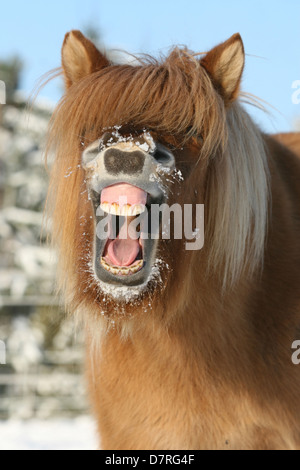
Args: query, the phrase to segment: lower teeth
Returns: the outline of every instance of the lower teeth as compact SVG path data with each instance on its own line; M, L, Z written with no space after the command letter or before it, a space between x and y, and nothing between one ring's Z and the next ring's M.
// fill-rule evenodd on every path
M126 276L132 274L134 274L141 270L143 266L143 260L139 260L133 267L124 267L112 266L108 265L104 259L105 258L101 258L101 264L105 270L115 275L121 275Z

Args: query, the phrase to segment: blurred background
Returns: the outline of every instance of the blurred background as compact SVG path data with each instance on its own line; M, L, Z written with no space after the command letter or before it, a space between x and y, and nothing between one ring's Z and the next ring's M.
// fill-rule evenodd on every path
M260 97L272 106L267 114L252 107L247 109L265 132L289 131L299 129L300 106L292 100L295 82L300 80L300 0L243 0L213 0L209 2L198 0L153 0L149 2L116 0L112 3L99 0L29 1L12 0L1 2L0 61L0 80L6 84L6 104L0 105L0 362L6 362L0 366L0 449L96 449L97 445L93 420L90 415L84 380L84 338L75 330L72 319L67 317L54 294L56 255L46 244L47 231L42 233L43 211L47 191L48 175L44 168L43 155L44 140L50 115L64 92L61 79L54 80L43 89L31 110L26 106L42 75L60 65L60 51L65 33L72 29L80 29L112 57L121 60L121 49L133 53L166 54L172 45L185 45L197 52L206 51L239 31L243 36L247 57L247 62L243 83L243 90Z

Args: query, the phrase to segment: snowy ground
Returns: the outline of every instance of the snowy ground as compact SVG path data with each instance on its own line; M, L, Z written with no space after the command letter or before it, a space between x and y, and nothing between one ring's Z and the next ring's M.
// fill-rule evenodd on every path
M31 421L0 421L0 450L96 450L98 447L95 426L91 419L87 417L83 417L72 420L61 420L39 421L35 420Z

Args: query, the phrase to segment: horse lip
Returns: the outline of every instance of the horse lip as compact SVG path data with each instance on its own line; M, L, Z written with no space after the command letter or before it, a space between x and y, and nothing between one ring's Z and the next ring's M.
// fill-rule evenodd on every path
M101 196L102 191L107 188L114 185L119 184L127 184L135 187L145 191L148 195L154 199L163 199L165 194L162 187L158 183L154 181L146 181L136 180L128 178L120 178L119 180L97 179L97 181L92 181L90 186L93 191Z

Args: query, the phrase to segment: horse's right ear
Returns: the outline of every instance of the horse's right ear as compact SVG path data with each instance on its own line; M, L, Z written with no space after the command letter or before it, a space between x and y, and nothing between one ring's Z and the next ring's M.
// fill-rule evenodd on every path
M86 76L94 72L110 65L109 60L97 49L93 43L89 40L79 31L74 30L66 34L62 49L62 64L66 87L68 88Z

